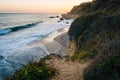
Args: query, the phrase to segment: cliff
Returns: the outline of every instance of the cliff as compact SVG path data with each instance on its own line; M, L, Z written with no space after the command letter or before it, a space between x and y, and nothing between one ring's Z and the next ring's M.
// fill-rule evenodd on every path
M118 0L94 0L94 1L86 3L83 3L79 6L74 7L69 14L73 14L81 16L74 20L70 27L68 34L70 37L70 45L71 59L75 61L85 61L92 60L92 62L84 71L84 80L119 80L120 78L120 69L117 67L120 67L120 1Z

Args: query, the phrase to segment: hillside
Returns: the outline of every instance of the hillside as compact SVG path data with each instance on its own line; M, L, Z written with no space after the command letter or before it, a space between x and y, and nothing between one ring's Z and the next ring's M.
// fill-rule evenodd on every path
M120 5L120 0L94 0L91 2L86 2L79 4L81 5L74 6L71 10L71 11L66 14L63 14L61 15L65 18L76 18L85 14L96 12L100 11L107 12L112 14L116 13L120 13L120 7L119 3Z
M118 0L94 0L96 1L80 4L82 5L73 8L69 14L76 15L76 14L81 16L74 20L74 21L71 25L68 33L70 37L70 45L71 59L75 61L88 61L92 59L93 60L91 64L84 70L84 80L119 80L120 78L120 68L119 70L120 64L120 12L120 1ZM90 6L91 7L86 7L86 6ZM83 6L84 4L84 8ZM83 14L84 12L84 16ZM80 7L81 6L83 7ZM78 8L79 7L81 8Z

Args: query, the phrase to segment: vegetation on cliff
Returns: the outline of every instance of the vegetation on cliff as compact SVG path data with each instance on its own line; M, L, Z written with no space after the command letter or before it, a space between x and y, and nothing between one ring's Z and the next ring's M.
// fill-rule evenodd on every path
M84 61L92 59L93 62L85 69L84 74L84 80L119 80L120 78L120 68L119 70L120 64L120 12L120 1L118 0L94 0L94 1L86 3L84 3L79 6L80 8L78 8L78 5L75 9L75 7L71 10L70 14L78 14L81 16L73 21L75 22L72 23L68 33L70 37L71 43L70 47L71 51L71 59L74 60L81 61L85 60ZM83 13L86 13L86 14L83 15ZM82 12L82 15L79 14L81 14ZM81 9L79 10L77 9Z
M82 16L77 19L72 23L68 33L70 35L70 39L73 40L75 40L76 44L77 44L75 53L76 55L76 57L81 58L81 59L87 57L91 57L91 58L95 56L95 55L99 53L99 54L114 53L119 53L119 45L120 47L119 39L119 35L118 37L120 30L120 14L117 14L109 15L105 13L101 12L98 12L96 13Z
M83 15L86 14L97 12L101 11L111 13L109 14L120 13L120 0L94 0L91 2L85 2L79 5L75 6L71 9L71 11L66 14L61 15L65 18L78 18L78 17Z
M68 13L71 14L79 14L79 15L91 13L91 12L102 11L112 13L112 14L117 12L120 13L120 4L119 6L120 2L119 0L94 0L91 2L86 2L81 4L77 6L72 7L74 8Z
M109 55L106 55L108 56L104 55L100 56L95 59L93 63L92 61L92 64L89 65L88 68L87 67L84 71L84 80L119 80L120 78L120 55L118 54L113 54Z

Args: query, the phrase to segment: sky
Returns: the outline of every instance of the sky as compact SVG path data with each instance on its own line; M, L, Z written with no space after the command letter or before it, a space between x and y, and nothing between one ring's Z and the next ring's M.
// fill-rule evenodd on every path
M69 12L72 7L76 5L78 5L83 2L91 1L93 0L0 0L0 13L64 13Z

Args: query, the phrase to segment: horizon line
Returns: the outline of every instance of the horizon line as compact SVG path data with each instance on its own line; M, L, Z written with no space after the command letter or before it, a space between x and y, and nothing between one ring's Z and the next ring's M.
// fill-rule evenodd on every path
M27 14L25 13L32 14L66 14L64 13L56 13L52 12L54 13L50 12L51 13L47 12L0 12L0 14L11 14L9 13L14 14Z

